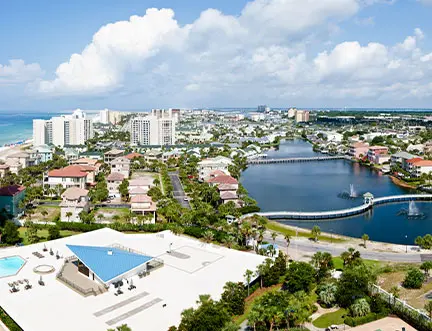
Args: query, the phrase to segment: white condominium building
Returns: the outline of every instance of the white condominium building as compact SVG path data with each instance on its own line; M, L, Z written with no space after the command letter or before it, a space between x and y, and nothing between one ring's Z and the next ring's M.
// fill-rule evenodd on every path
M124 113L117 111L110 110L108 109L104 109L99 112L99 122L103 124L111 124L115 125L119 123Z
M37 119L33 120L33 142L34 146L38 146L47 144L51 144L62 147L66 145L84 145L87 140L93 137L93 122L91 119L87 118L85 113L78 109L79 110L74 111L72 115L64 115L56 117L53 117L49 120L45 120Z
M152 110L152 113L148 115L141 115L132 119L130 128L131 144L136 145L171 145L175 144L175 121L172 115L171 111L159 110Z

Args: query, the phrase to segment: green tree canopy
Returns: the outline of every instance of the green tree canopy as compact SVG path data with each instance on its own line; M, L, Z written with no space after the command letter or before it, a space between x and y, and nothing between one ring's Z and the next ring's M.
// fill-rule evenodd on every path
M304 262L292 262L289 266L286 276L284 284L284 289L292 293L300 291L305 291L303 292L309 293L312 288L315 281L315 271L313 267L309 264Z

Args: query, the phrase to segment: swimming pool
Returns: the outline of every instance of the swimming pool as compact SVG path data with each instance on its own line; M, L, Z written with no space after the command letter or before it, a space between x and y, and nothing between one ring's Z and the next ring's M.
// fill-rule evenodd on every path
M22 268L26 261L22 258L19 256L9 256L11 257L0 258L0 278L5 277L16 275L20 270Z

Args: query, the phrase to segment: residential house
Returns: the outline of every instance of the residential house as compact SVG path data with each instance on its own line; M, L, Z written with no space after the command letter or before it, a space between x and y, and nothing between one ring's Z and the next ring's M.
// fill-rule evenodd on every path
M432 141L429 141L425 143L424 146L424 153L427 154L431 154L432 152Z
M156 205L148 195L144 194L140 194L131 197L131 212L137 215L141 215L145 216L150 214L151 216L149 223L155 223L156 215L156 209L157 209Z
M17 185L11 185L0 188L0 211L5 210L9 214L15 217L22 212L22 210L19 205L20 201L24 200L25 196L25 187Z
M131 197L144 194L147 194L150 189L150 188L154 186L154 178L149 176L145 176L147 177L141 177L134 179L129 180L129 184L128 188L129 196Z
M232 160L229 158L222 156L218 156L214 158L208 158L203 160L198 163L198 168L199 180L202 181L206 180L209 176L209 174L215 170L219 170L223 172L227 175L229 175L229 172L228 167L233 164Z
M396 153L392 155L391 156L391 166L399 166L403 169L407 170L407 161L416 157L415 155L403 151L401 152Z
M75 160L79 159L80 153L80 152L75 149L71 148L64 148L64 156L69 162L70 163Z
M95 152L91 151L93 152L83 152L79 154L80 158L95 159L93 160L103 161L103 153L99 152Z
M52 188L53 188L59 185L66 189L70 187L78 187L84 189L89 185L94 185L95 181L95 167L79 165L71 165L64 168L52 170L48 172L47 184Z
M41 145L33 148L32 151L35 154L34 157L36 159L40 162L47 162L53 160L53 150L47 145Z
M222 203L226 203L232 201L238 206L242 205L240 200L237 193L238 187L238 181L231 176L223 174L219 175L215 175L220 171L218 170L212 173L213 177L207 180L208 183L213 186L216 186L219 192Z
M377 155L388 155L388 148L384 146L370 146L368 151L367 153L367 157L370 162L375 163L381 159L380 157L376 158Z
M351 144L349 148L348 155L350 155L350 156L358 159L367 155L369 150L369 145L368 143L360 142L356 142L352 144Z
M124 175L118 172L114 172L110 174L109 174L106 179L110 197L120 197L119 187L125 178Z
M117 149L113 149L105 153L104 154L104 162L108 164L112 164L110 163L115 159L124 155L124 151L122 150Z
M0 164L0 178L6 177L5 176L10 170L10 166L6 164Z
M430 160L424 160L420 158L414 158L407 161L409 171L412 177L419 177L423 174L429 174L432 170L432 161Z
M61 222L79 222L80 220L79 214L84 211L84 212L88 212L90 209L90 205L89 201L88 190L77 187L69 187L62 195L62 202L60 203L61 211Z
M410 145L407 147L407 151L409 152L420 153L420 154L424 152L424 147L426 147L422 144L417 144L415 145Z
M6 159L6 163L9 164L18 162L20 163L22 168L24 168L28 167L31 163L30 154L26 152L20 152L9 155Z
M72 161L72 165L77 165L85 167L90 167L94 168L94 174L95 176L99 173L101 165L101 164L97 159L87 158L79 158L79 159Z
M18 175L19 171L23 168L22 164L18 161L16 160L7 160L6 163L7 166L9 166L9 171L14 174Z
M161 151L155 150L150 150L145 152L144 157L145 161L151 163L149 162L155 161L163 159L162 158L163 153Z
M143 156L143 155L139 153L138 153L135 152L131 153L125 156L125 157L131 161L136 158L142 158Z
M111 173L118 172L116 173L121 173L125 178L129 178L131 160L123 156L115 159L111 161Z

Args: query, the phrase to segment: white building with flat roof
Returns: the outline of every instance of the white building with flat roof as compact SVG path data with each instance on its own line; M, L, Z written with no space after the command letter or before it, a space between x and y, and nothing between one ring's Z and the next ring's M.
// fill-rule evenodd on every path
M45 120L37 119L33 120L33 145L36 146L48 144L51 144L62 147L66 145L84 145L87 140L93 137L93 120L88 118L79 108L70 115L65 115L53 117L49 120Z
M254 253L244 252L212 244L207 244L191 238L175 235L168 231L152 234L126 234L106 228L52 241L19 247L12 247L0 250L0 259L14 257L22 261L13 273L0 279L1 306L6 312L23 330L40 331L74 331L78 330L103 331L126 323L132 330L166 331L169 327L180 323L182 310L195 306L200 294L209 294L214 300L219 300L226 282L245 282L244 273L248 269L253 271L267 258ZM21 281L27 279L32 286L28 291L24 289L26 283L18 284L19 292L11 293L9 283ZM45 286L38 285L41 275L35 272L40 267L42 271L53 270L41 276ZM118 294L114 284L120 279L123 283L121 290L122 294ZM67 278L78 290L58 279L59 275L63 278ZM158 268L151 268L152 261L163 262ZM92 294L85 296L78 292L88 289ZM35 252L44 255L43 260L34 255ZM129 290L131 283L135 288ZM50 249L54 254L50 255Z

